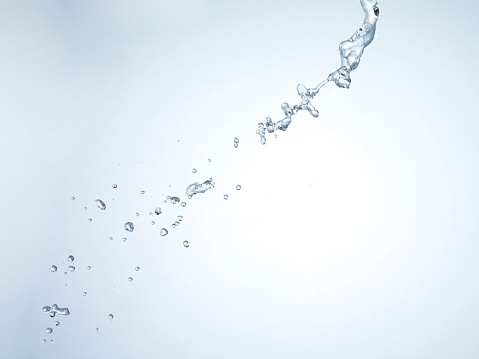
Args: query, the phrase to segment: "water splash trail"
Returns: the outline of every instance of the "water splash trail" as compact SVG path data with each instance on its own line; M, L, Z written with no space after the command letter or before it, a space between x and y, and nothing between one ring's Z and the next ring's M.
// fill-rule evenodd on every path
M301 102L291 107L287 102L282 103L281 107L286 117L274 123L269 116L264 123L259 123L256 133L260 136L262 145L266 143L266 132L272 133L278 130L286 131L292 120L292 116L301 110L306 110L314 117L318 117L319 113L311 102L323 86L332 81L340 88L349 88L351 83L350 73L358 67L364 50L373 40L375 36L376 25L379 15L379 7L378 0L361 0L362 7L365 14L365 18L361 27L358 28L350 38L340 43L339 49L341 60L341 67L335 71L329 74L327 78L314 88L308 88L301 83L297 85L297 90L298 94L301 98Z

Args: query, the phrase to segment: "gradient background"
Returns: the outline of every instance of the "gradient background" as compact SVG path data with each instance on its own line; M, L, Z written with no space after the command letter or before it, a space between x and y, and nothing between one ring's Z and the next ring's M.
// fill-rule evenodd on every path
M262 146L254 130L266 116L281 119L281 102L297 103L296 84L313 87L339 67L338 45L361 25L363 14L358 0L328 1L151 1L4 1L0 1L0 78L2 239L1 262L2 314L0 358L478 358L479 193L477 97L478 1L382 1L376 40L366 50L359 68L353 72L351 90L341 90L330 84L313 100L321 115L317 120L303 112L295 116L288 130ZM186 185L214 177L216 188L189 201L186 208L163 204L164 195L183 195ZM40 309L53 303L70 308L71 316L52 319ZM69 254L75 255L76 272L65 274ZM185 216L182 225L174 230L169 226L178 214ZM135 231L127 234L122 227L127 220L135 222ZM107 211L94 208L97 197L106 201ZM147 215L159 204L165 211L161 216ZM159 229L167 224L171 234L160 238ZM240 148L233 148L233 137L240 138ZM48 270L53 263L60 269L55 274ZM181 245L184 239L191 241L188 250Z

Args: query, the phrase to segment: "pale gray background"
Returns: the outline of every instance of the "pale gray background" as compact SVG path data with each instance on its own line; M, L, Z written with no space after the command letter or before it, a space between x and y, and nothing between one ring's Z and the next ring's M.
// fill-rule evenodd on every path
M382 1L376 40L367 49L347 91L328 84L314 101L321 114L317 120L301 112L286 131L262 147L254 130L266 116L281 119L280 102L297 103L296 83L313 87L339 66L338 44L352 34L364 19L358 0L248 1L50 1L4 1L0 1L1 228L2 312L0 358L475 358L479 357L478 258L478 133L477 106L478 1ZM165 195L183 195L186 185L212 177L218 182L216 188L189 201L186 208L162 204ZM72 311L50 335L44 332L54 322L40 308L55 303ZM159 204L165 210L152 227L148 213ZM75 255L76 272L64 275L69 254ZM136 230L129 235L121 228L127 219L135 222ZM178 213L184 216L183 224L174 230L169 226ZM108 204L104 213L93 206L97 197ZM166 224L171 233L160 238L159 229ZM234 150L233 137L240 137L240 147ZM56 274L48 270L53 263L60 268ZM184 239L190 240L190 249L181 246Z

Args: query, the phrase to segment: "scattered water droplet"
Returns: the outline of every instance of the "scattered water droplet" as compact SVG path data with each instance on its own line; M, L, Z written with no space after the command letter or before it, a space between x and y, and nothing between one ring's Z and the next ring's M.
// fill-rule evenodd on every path
M92 222L92 218L90 218L89 217L88 222Z
M123 242L126 242L127 240L127 238L125 236L123 239Z
M143 190L139 192L141 193L139 194L143 194L142 195L146 192Z
M177 226L181 225L180 224L180 222L179 221L175 221L174 225L175 224Z
M109 240L113 240L113 237L109 237Z
M87 296L87 292L83 292L83 296Z
M241 190L242 189L241 185L237 185L236 188L236 190Z
M133 281L133 278L132 277L128 277L128 281L131 282Z
M178 218L178 221L182 221L183 220L183 216L180 215L176 218Z
M151 224L154 225L155 225L155 221L151 221Z
M189 246L189 241L185 240L183 243L184 247L188 248Z
M99 328L95 328L95 331L98 332L99 330Z
M227 201L229 197L226 193L224 196L225 201L226 199Z
M134 229L134 224L131 222L126 222L124 226L124 229L127 231L132 232Z
M158 215L160 215L162 212L161 208L159 207L158 206L155 210L155 214Z
M51 309L51 307L49 306L45 306L42 308L43 312L49 312Z
M110 320L114 318L113 314L109 314L108 316L108 320L109 318Z
M238 148L239 142L239 141L238 137L235 137L234 140L234 147L237 148Z
M67 272L65 270L64 275L67 275Z
M51 339L50 342L52 345L54 343L53 339Z
M71 272L75 271L75 267L74 266L70 266L69 265L68 270Z
M197 173L197 172L196 168L193 168L192 171L193 173Z
M211 160L212 159L208 158L208 162L211 162Z
M61 308L57 306L59 305L53 304L52 309L52 311L60 315L64 315L66 316L70 315L69 309L65 307L66 308Z
M84 207L84 210L87 210L87 207Z
M46 330L46 334L47 333L49 334L53 332L53 329L51 328L47 328Z
M140 269L141 268L137 266L136 268L135 266L135 271L139 271Z
M53 265L50 267L51 272L56 272L57 270L57 266Z
M149 215L152 215L152 212L149 212Z
M194 183L189 185L186 189L185 193L188 197L190 200L194 194L195 195L199 193L203 193L212 188L216 185L215 184L212 178L210 178L201 184L197 182Z
M90 270L91 268L91 266L87 266L87 270Z
M117 184L113 184L112 186L113 188L117 188Z
M178 204L180 202L180 198L176 197L171 197L170 199L170 203L173 204Z
M106 208L106 204L100 199L96 199L96 202L95 200L97 207L101 210L105 210Z
M71 200L75 200L75 197L71 197Z
M138 217L140 214L137 212L134 214Z
M46 339L42 339L42 343L46 343Z
M171 228L176 228L176 224L174 223L173 222L171 226L173 227Z
M60 324L60 322L58 321L56 321L54 322L55 326L59 326Z
M186 206L186 202L181 202L180 206L181 204L181 207L185 207Z
M168 234L168 230L166 228L162 228L160 231L160 236L166 236Z
M75 258L74 257L73 255L70 255L67 259L68 262L73 262Z

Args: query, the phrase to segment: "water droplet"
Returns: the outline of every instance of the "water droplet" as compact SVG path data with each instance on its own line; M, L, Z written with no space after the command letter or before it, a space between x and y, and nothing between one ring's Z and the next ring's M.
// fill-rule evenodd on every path
M84 210L87 210L87 207L84 207Z
M162 212L161 208L159 207L158 206L155 210L155 214L158 215L160 215Z
M149 212L149 215L152 215L152 212Z
M99 328L95 328L95 331L98 332L99 330Z
M171 228L176 228L176 224L174 223L173 222L171 226L173 227Z
M91 268L91 266L87 266L87 270L90 270Z
M170 203L173 204L178 204L180 201L181 200L177 197L171 197L170 199Z
M133 281L133 278L132 277L128 277L128 281L131 282Z
M183 216L180 215L176 218L178 218L178 221L182 221L183 220Z
M92 218L90 218L89 217L88 222L92 222Z
M127 240L127 238L125 236L123 239L123 242L126 242Z
M66 308L61 308L57 306L59 305L53 304L52 309L52 311L60 315L64 315L66 316L70 315L69 309L65 307Z
M185 240L183 243L184 247L188 248L189 246L189 241Z
M51 272L56 272L57 270L57 266L53 265L50 267Z
M166 200L169 200L170 198L170 196L166 196Z
M239 142L239 140L236 136L234 139L234 147L237 148L238 148Z
M42 308L43 312L49 312L51 309L51 307L49 306L45 306Z
M113 184L112 186L113 188L117 188L117 184Z
M142 195L146 192L143 190L139 192L141 193L139 194L143 194Z
M193 173L197 173L197 172L196 168L193 168L192 171Z
M106 209L106 205L101 199L97 199L95 201L97 206L100 210L104 210Z
M64 275L67 275L67 272L65 270Z
M55 312L51 312L50 311L49 316L53 318L54 316L55 318L56 313Z
M53 339L51 339L50 342L52 345L54 343Z
M180 224L180 222L179 221L175 221L174 225L175 224L177 226L181 225Z
M73 262L75 258L73 257L75 256L70 255L67 259L68 262Z
M181 204L181 207L185 207L186 206L186 202L181 202L180 206Z
M113 237L109 237L109 240L113 240Z
M75 197L71 197L71 200L75 200Z
M126 222L124 226L124 229L127 231L132 232L134 229L134 224L131 222Z
M155 221L151 221L151 224L154 225L155 225Z
M75 271L75 267L74 266L70 266L69 265L68 270L71 272Z
M87 296L87 292L83 292L83 296Z
M215 184L212 178L210 178L201 184L197 182L194 183L189 185L186 189L185 193L188 197L190 200L194 194L195 195L199 193L203 193L212 188L216 185Z
M46 339L42 339L42 343L46 343Z
M166 228L162 228L160 231L160 236L166 236L168 234L168 230Z
M108 316L108 320L109 318L110 320L114 318L113 314L109 314Z
M137 212L134 214L138 217L140 214Z
M46 331L48 334L52 333L53 329L51 328L47 328Z
M212 159L208 158L208 162L211 162L211 160Z
M229 197L226 193L224 196L225 201L226 199L227 201Z
M60 322L58 321L56 321L54 322L55 326L59 326L60 324Z
M139 271L140 269L141 268L137 266L136 268L135 266L135 271Z
M236 188L236 190L241 190L242 189L241 185L237 185Z

